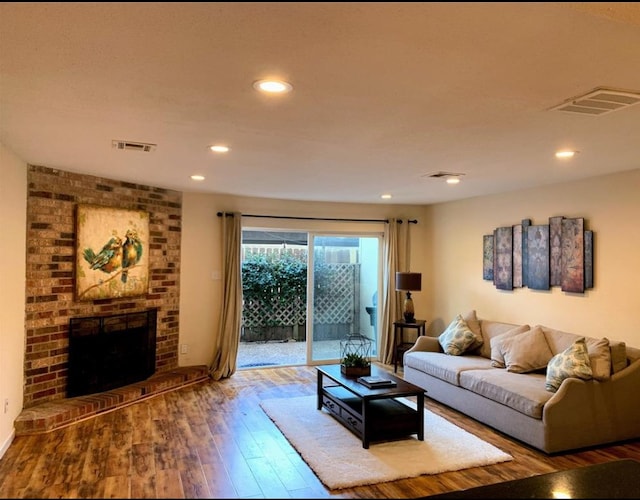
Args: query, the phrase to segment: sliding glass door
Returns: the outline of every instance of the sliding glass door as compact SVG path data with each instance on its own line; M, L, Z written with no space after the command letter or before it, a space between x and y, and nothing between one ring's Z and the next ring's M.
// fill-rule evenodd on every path
M238 369L275 366L338 363L341 356L340 342L348 339L350 335L363 335L372 340L371 357L377 356L378 290L381 275L380 258L381 234L363 235L326 234L278 229L247 229L243 230L242 256L243 317L237 363Z
M306 231L262 230L242 229L242 256L243 311L237 362L238 369L272 366L303 365L307 363L306 342L308 236Z
M380 278L380 252L381 238L377 236L360 236L356 235L318 234L311 233L309 240L310 246L309 257L309 285L308 292L309 300L307 353L309 364L318 364L339 362L341 355L339 343L354 335L361 335L371 339L371 357L377 356L377 334L378 314L377 301Z

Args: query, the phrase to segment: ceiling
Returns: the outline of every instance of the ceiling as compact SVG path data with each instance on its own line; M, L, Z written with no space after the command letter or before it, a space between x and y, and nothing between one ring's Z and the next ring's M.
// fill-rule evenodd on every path
M540 186L640 168L640 103L598 116L551 110L554 106L601 86L640 93L640 3L593 2L487 3L288 2L136 3L21 3L0 3L0 142L29 164L188 192L217 193L282 199L364 203L429 204ZM286 79L295 87L288 95L266 97L252 88L253 81L274 75ZM152 153L113 149L113 139L156 144ZM454 187L428 175L440 172L465 173L462 182ZM572 160L558 160L553 153L562 147L580 151ZM213 154L207 147L221 142L232 148L227 154ZM206 176L200 183L190 180L192 173ZM393 194L391 201L379 198L383 192Z

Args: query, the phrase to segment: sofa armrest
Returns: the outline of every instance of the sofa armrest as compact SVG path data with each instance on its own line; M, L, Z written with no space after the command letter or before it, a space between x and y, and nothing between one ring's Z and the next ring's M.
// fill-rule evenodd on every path
M423 336L419 336L416 341L414 345L408 350L407 350L405 354L411 352L417 351L434 352L443 352L443 351L437 337L433 337Z
M640 393L640 359L614 375L608 381L583 380L572 378L564 380L558 390L545 405L543 411L543 420L548 430L548 440L555 443L556 449L546 450L553 451L606 442L610 442L640 437L640 406L632 395Z

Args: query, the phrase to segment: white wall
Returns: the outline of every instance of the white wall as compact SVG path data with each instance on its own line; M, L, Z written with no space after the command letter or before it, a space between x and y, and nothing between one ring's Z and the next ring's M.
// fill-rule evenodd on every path
M181 256L180 343L189 345L188 354L180 354L179 361L181 366L207 364L212 360L214 341L219 323L221 292L221 281L212 279L212 273L221 271L220 219L216 214L220 212L238 211L245 214L358 219L385 219L393 217L404 219L418 219L418 224L411 224L412 249L414 257L425 237L422 222L424 207L380 204L379 205L284 201L271 199L187 193L183 193L183 211ZM247 218L243 224L261 228L272 227L307 230L346 230L344 223L301 220ZM372 223L350 223L347 230L355 232L372 229ZM418 291L414 296L416 311L424 310L426 302ZM411 271L425 272L413 258ZM373 223L373 227L383 230L383 224Z
M637 319L640 304L640 168L632 171L565 184L435 205L428 208L424 226L429 234L427 260L423 266L429 269L425 289L429 295L430 334L439 334L457 314L475 308L479 317L516 323L542 324L562 330L624 341L640 348L640 330ZM533 290L525 287L507 291L496 289L492 282L482 280L482 237L498 227L518 224L524 219L531 219L532 224L547 224L550 216L581 217L585 218L585 228L594 231L594 287L583 293L567 293L554 286L548 291Z
M0 385L0 457L4 454L13 439L15 430L13 423L22 410L23 390L23 372L25 341L25 284L26 262L26 215L27 193L27 166L0 142L0 226L2 230L0 241L0 262L2 281L0 288L0 363L1 370ZM8 399L8 410L5 414L5 403Z

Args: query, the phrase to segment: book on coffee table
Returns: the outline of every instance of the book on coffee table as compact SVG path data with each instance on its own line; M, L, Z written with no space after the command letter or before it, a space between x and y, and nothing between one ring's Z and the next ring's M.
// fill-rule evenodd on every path
M393 387L397 385L395 381L378 376L362 376L357 379L357 383L358 382L365 386L369 388L378 388Z

